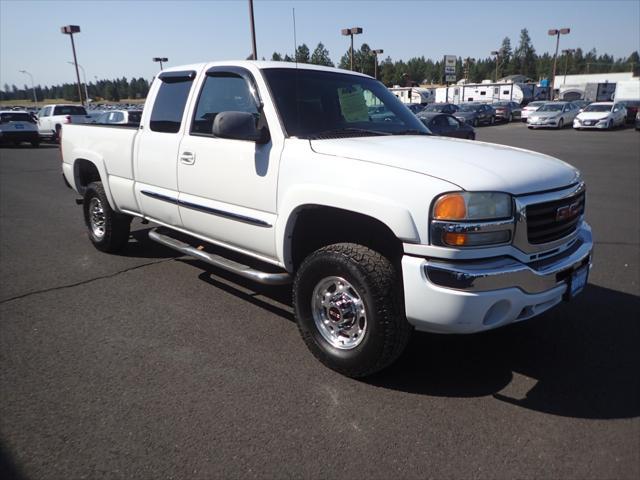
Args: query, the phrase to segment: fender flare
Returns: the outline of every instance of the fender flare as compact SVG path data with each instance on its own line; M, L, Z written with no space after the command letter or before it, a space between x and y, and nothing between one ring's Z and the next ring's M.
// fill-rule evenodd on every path
M95 166L98 171L106 196L111 207L114 211L118 211L118 210L112 196L108 179L109 179L108 171L107 171L105 163L102 157L94 152L83 149L77 149L73 151L72 157L74 158L73 163L73 171L76 190L80 193L81 189L78 185L78 173L77 162L81 160L90 162Z
M353 191L343 188L339 188L322 185L305 184L307 185L297 185L288 190L279 202L278 209L279 214L275 227L276 256L288 269L292 266L291 250L291 238L295 225L298 212L306 208L317 207L327 207L339 209L370 217L383 223L401 242L414 243L419 242L419 234L411 214L408 208L382 196L359 193L355 196Z

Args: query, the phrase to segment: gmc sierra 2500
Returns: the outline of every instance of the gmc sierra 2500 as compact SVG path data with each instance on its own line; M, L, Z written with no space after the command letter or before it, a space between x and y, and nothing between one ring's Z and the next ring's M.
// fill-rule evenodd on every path
M531 151L491 144L431 136L425 126L379 82L363 74L322 67L275 62L238 61L189 65L165 70L154 80L139 127L64 124L61 145L64 178L81 195L89 237L98 249L114 253L127 245L132 217L140 217L165 227L148 233L153 240L265 285L292 283L295 314L303 340L318 359L331 368L353 377L367 376L391 364L401 354L413 329L449 333L473 333L528 319L579 293L585 285L591 264L592 239L590 226L584 221L585 187L578 170L559 160ZM220 246L253 261L239 262L194 247L203 241ZM257 260L271 268L247 266Z

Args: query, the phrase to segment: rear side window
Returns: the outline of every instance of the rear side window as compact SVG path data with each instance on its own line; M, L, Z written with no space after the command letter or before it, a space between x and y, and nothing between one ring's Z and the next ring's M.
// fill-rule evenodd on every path
M86 111L83 107L75 106L55 106L53 116L62 115L86 115Z
M128 123L131 124L139 124L141 120L141 116L142 112L140 111L132 111L134 112L129 112L128 117Z
M190 71L188 72L167 72L160 75L161 84L154 102L150 120L150 130L165 133L176 133L179 131L187 99L195 76L195 72Z

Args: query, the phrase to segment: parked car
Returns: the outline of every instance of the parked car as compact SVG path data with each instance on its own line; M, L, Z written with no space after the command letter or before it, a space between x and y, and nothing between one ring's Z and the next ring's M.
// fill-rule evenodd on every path
M640 106L640 100L622 100L617 103L623 105L626 109L627 113L626 120L627 123L633 123L639 110Z
M142 113L142 110L111 110L113 111L104 112L90 123L107 124L124 124L139 125Z
M522 109L521 113L521 117L522 121L526 121L528 117L531 113L536 111L547 102L545 101L533 101L528 104L524 107Z
M418 117L432 133L441 136L453 137L458 138L473 140L475 139L475 131L473 127L449 114L445 114L433 112L424 112L418 113Z
M405 104L405 106L415 114L419 113L420 112L424 109L424 105L420 104Z
M475 103L464 103L459 106L459 110L455 114L456 118L475 127L479 126L481 124L485 124L494 125L496 118L496 112L494 108L487 104Z
M527 124L529 129L538 128L551 128L562 129L567 125L571 125L579 110L577 106L569 102L557 101L559 102L547 102L534 112L527 118Z
M493 103L492 106L496 111L496 119L501 120L508 122L512 122L514 120L520 120L522 113L522 108L519 103L512 101L499 101Z
M33 147L38 147L40 143L40 139L37 126L31 114L25 111L9 110L11 111L0 111L0 143L5 144L11 144L18 145L23 142L29 142Z
M426 106L423 112L435 112L440 113L455 114L459 110L459 106L455 104L449 103L433 103Z
M38 128L41 137L50 139L54 141L58 141L62 125L73 123L87 123L90 119L84 107L77 105L48 105L42 108L38 113Z
M235 61L205 63L169 68L159 73L151 86L140 127L107 128L67 123L62 128L62 168L66 181L78 193L90 243L103 252L118 252L127 246L133 216L164 226L149 231L150 239L245 279L269 285L292 284L292 303L302 340L319 361L344 375L361 378L387 367L403 353L413 329L444 333L474 333L524 321L576 296L585 287L591 265L592 233L584 215L586 188L577 169L550 156L511 147L436 137L383 85L367 75L325 67L277 62ZM384 105L393 118L378 123L369 118L367 103ZM120 298L103 299L106 308Z
M636 115L635 122L635 129L636 131L640 130L640 109Z
M621 126L625 124L627 114L626 109L621 102L597 102L589 105L580 113L576 117L573 123L573 127L578 130L594 128L597 129L612 129L617 126Z

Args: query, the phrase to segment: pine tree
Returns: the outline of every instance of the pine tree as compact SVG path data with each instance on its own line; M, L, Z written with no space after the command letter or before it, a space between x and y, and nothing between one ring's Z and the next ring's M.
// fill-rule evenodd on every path
M322 42L319 42L312 55L311 56L310 63L318 65L328 66L333 67L334 65L329 56L329 52L324 46Z
M303 42L303 44L297 47L295 54L296 61L299 63L309 63L310 61L310 52L308 47Z

